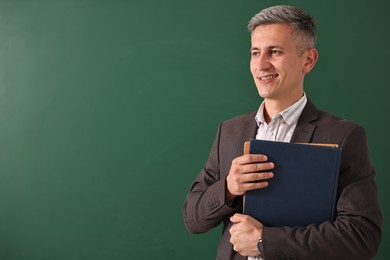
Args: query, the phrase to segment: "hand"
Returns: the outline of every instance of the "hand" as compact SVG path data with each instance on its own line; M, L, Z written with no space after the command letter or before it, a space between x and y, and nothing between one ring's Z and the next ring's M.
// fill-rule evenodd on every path
M268 186L268 182L266 180L273 177L273 173L268 171L274 168L274 164L270 162L266 162L268 158L264 155L258 154L248 154L235 158L232 162L231 168L228 175L226 179L227 185L227 190L226 194L227 198L227 201L231 201L237 196L243 195L246 191L256 189L263 188Z
M237 252L243 256L256 256L260 255L258 248L258 242L260 237L262 237L262 231L263 225L255 219L247 215L239 214L237 213L229 219L234 223L229 231L231 235L230 241L233 245L233 249Z

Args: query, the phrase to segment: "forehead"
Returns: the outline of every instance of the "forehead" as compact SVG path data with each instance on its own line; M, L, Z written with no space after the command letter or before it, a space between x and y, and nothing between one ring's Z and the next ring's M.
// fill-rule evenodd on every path
M271 46L280 46L286 48L291 47L295 47L295 44L293 40L293 30L289 25L285 24L271 24L269 25L261 25L256 27L252 33L251 38L252 48L263 48Z

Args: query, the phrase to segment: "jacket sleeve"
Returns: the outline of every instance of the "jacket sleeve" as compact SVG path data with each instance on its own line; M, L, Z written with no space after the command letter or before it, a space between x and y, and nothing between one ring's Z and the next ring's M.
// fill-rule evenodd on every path
M337 215L334 222L326 222L319 225L310 225L306 227L263 227L263 242L265 259L291 258L298 259L371 259L376 255L381 241L383 220L382 213L380 207L377 188L374 180L375 172L371 164L364 128L355 125L345 136L341 144L343 148L341 163L337 207Z
M184 203L184 222L189 232L194 233L201 233L206 232L220 224L227 216L232 215L238 210L242 203L238 202L239 203L234 202L226 205L225 195L226 189L225 178L228 173L224 172L221 173L220 158L220 145L222 124L218 127L218 131L210 152L209 157L204 167L196 179L193 183ZM223 172L228 170L222 168Z

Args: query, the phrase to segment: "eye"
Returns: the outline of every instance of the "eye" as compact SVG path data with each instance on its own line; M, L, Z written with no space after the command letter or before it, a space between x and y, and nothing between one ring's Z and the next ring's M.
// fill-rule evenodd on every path
M277 56L281 54L282 54L282 52L278 50L274 49L272 50L271 51L271 55L273 56Z
M258 51L252 51L251 54L252 56L256 56L255 57L260 55L260 52Z

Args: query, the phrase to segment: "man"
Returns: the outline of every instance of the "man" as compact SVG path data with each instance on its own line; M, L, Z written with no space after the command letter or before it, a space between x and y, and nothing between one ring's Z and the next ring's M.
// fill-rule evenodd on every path
M312 18L302 10L288 6L275 6L263 10L250 20L249 27L251 34L251 55L250 68L259 94L264 100L258 111L225 121L220 125L206 165L193 184L184 204L184 216L187 229L193 233L203 233L223 223L223 231L216 259L373 259L380 245L383 221L374 177L375 173L370 160L366 138L362 127L319 110L314 105L306 96L303 89L305 75L312 70L318 60L318 53L315 48L316 28ZM335 143L343 148L337 198L337 215L334 222L325 222L318 225L314 224L304 227L267 227L252 217L242 214L242 196L249 190L265 188L270 184L266 181L273 177L273 163L267 161L266 155L242 155L244 141L254 138L258 139L287 142Z

